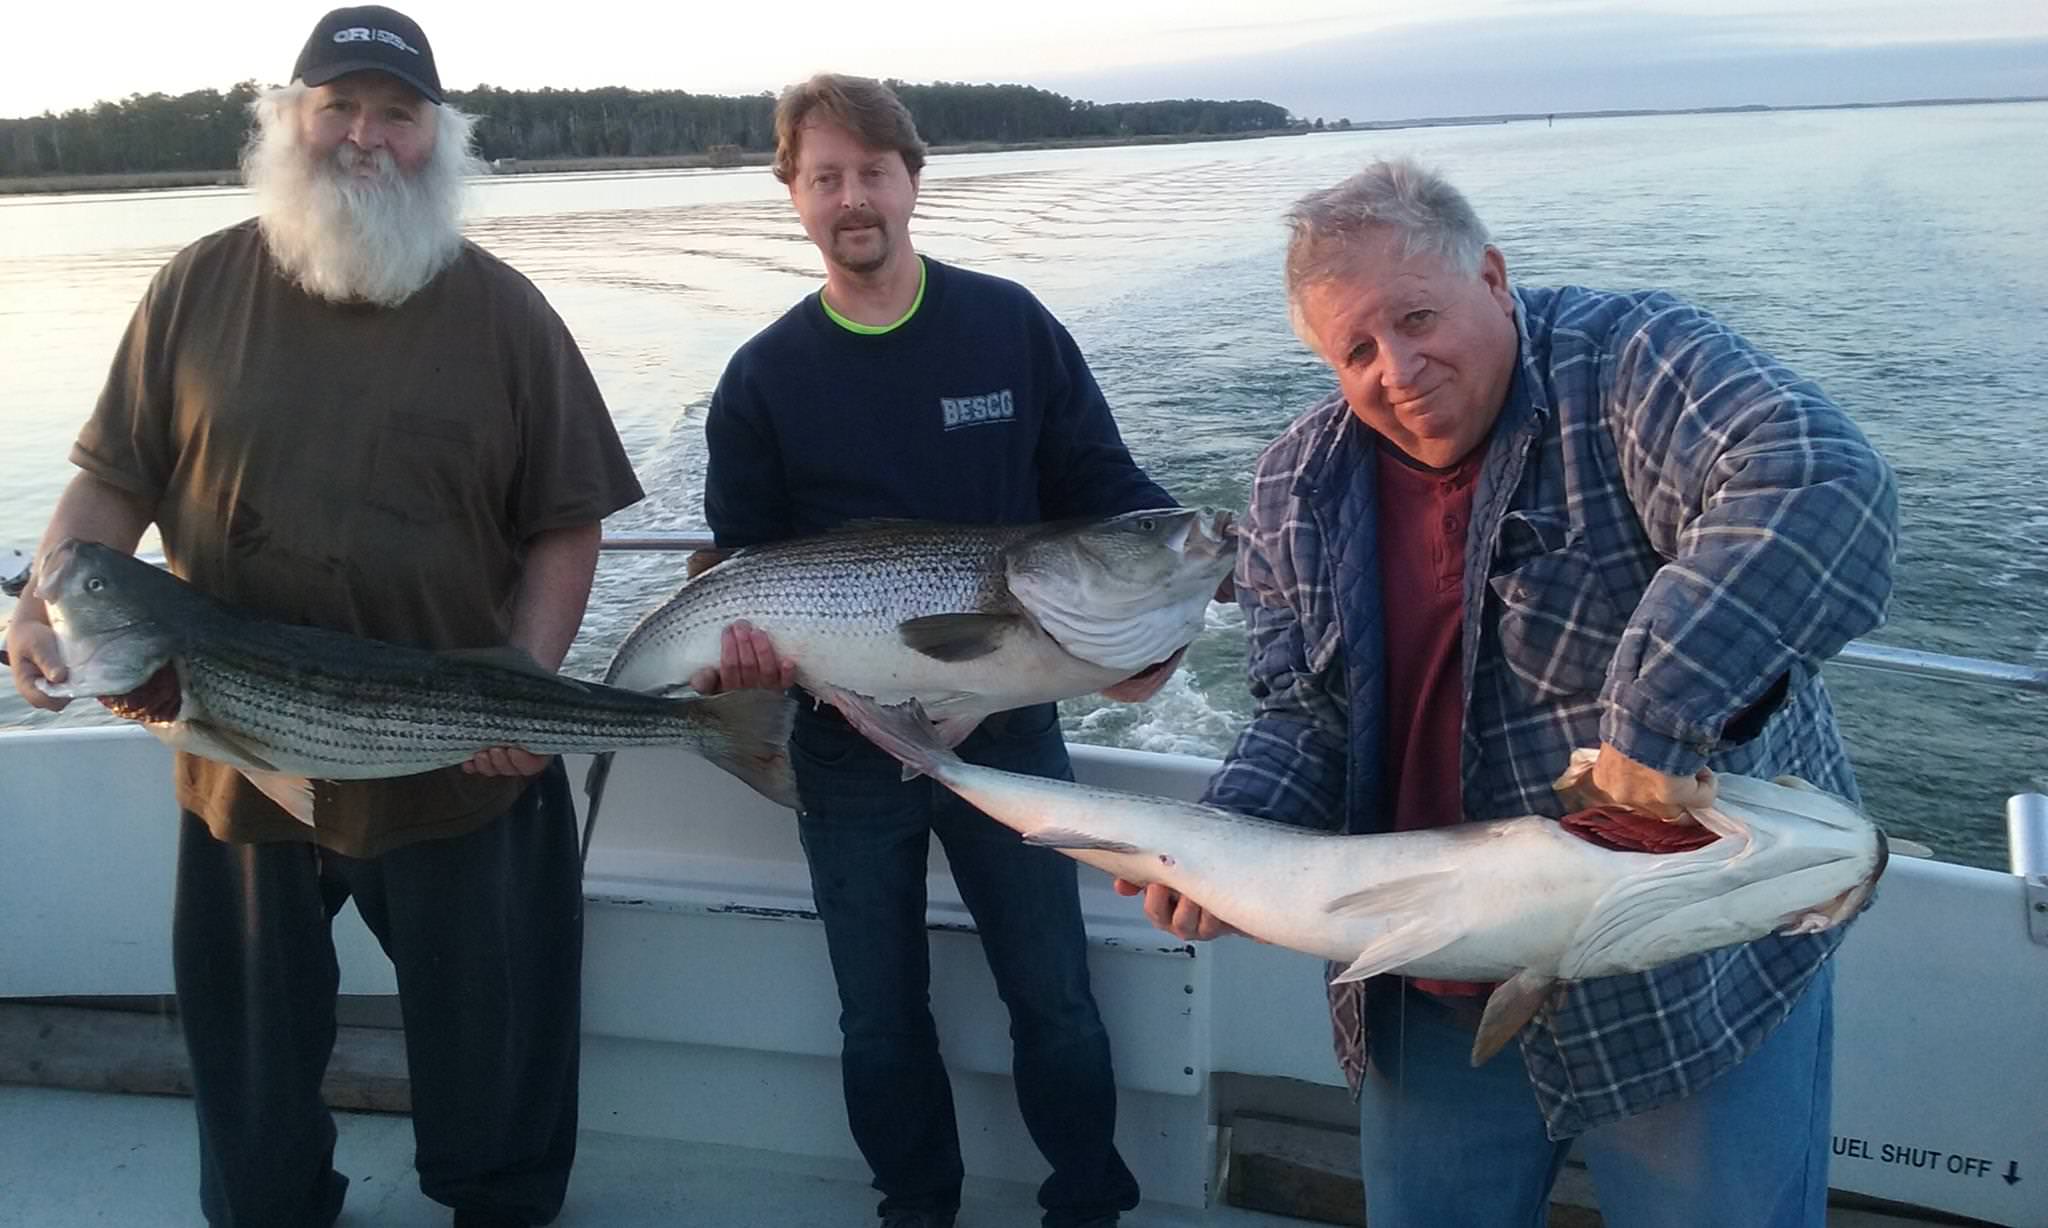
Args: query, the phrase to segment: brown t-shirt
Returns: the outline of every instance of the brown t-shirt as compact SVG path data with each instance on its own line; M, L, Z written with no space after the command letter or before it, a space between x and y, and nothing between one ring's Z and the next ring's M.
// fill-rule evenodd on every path
M135 313L94 412L73 447L71 461L90 474L141 498L153 511L172 570L214 596L264 617L434 648L480 648L507 642L525 542L544 531L597 521L642 496L598 390L567 328L530 281L469 242L448 269L397 308L334 304L302 292L277 269L253 220L199 239L158 273ZM312 839L341 853L366 857L415 840L463 834L505 811L522 787L521 780L467 775L454 768L407 777L319 785L312 831L272 804L231 767L180 753L176 769L177 799L223 840Z

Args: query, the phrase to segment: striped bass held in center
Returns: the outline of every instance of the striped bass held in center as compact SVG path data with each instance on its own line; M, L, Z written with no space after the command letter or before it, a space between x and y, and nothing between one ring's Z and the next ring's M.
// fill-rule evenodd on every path
M684 685L699 670L720 664L720 634L741 619L771 636L777 653L796 664L796 684L810 691L839 686L892 703L916 698L940 724L945 742L956 746L990 713L1097 692L1173 656L1202 632L1207 606L1236 561L1234 518L1226 510L1166 508L1090 520L1002 526L964 526L915 521L862 522L822 535L740 550L693 579L636 625L616 651L604 677L612 685L657 693ZM609 757L601 757L590 773L591 821L600 803Z
M1568 823L1536 816L1385 834L1341 835L1243 816L1221 808L1012 773L964 762L942 743L914 703L887 708L841 690L826 695L860 731L917 773L929 775L1023 837L1136 884L1164 883L1245 935L1348 965L1336 980L1358 980L1389 972L1438 979L1501 983L1487 1002L1472 1053L1475 1066L1499 1050L1569 982L1646 970L1684 957L1780 932L1812 934L1844 923L1865 908L1888 857L1883 833L1846 802L1801 782L1720 775L1715 804L1690 813L1715 839L1688 852L1627 852L1598 842L1597 810ZM1595 751L1580 751L1558 785L1563 792L1588 778ZM1572 828L1594 824L1592 840Z
M715 697L661 697L579 681L543 669L515 648L445 653L262 619L230 607L155 566L98 543L68 540L53 548L38 567L36 583L60 646L68 676L62 684L39 684L52 696L102 697L115 713L138 721L172 748L231 764L296 819L314 822L312 781L393 777L461 764L486 747L513 746L538 754L593 752L638 746L685 745L782 805L794 805L795 787L786 745L795 703L771 691L739 691Z

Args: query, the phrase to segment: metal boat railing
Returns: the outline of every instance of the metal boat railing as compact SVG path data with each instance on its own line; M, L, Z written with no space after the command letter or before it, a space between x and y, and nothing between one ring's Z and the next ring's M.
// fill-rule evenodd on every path
M2048 695L2048 669L1858 641L1846 646L1835 660L1845 665L1897 674L1981 684ZM606 537L601 548L609 552L682 552L713 548L711 537L693 532Z

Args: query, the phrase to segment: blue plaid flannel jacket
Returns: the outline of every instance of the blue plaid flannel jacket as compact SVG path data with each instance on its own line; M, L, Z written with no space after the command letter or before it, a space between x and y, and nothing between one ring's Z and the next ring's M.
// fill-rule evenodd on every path
M1666 294L1560 289L1516 289L1520 363L1476 487L1464 579L1462 789L1467 820L1562 812L1551 786L1574 748L1606 741L1631 758L1674 775L1701 767L1767 777L1789 772L1854 800L1856 787L1819 671L1822 661L1883 621L1895 548L1898 497L1889 467L1823 392L1697 308ZM1311 408L1258 460L1235 580L1248 623L1253 717L1208 788L1205 800L1245 813L1327 830L1382 831L1383 636L1371 437L1338 394ZM1521 1049L1551 1137L1561 1139L1689 1095L1741 1061L1782 1021L1842 936L1839 930L1728 947L1644 973L1580 982L1522 1034ZM1331 987L1338 1056L1355 1090L1366 1062L1362 987Z

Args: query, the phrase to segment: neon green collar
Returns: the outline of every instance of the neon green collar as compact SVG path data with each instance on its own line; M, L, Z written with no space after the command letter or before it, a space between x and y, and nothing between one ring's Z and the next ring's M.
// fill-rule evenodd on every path
M916 313L921 305L925 293L927 281L927 271L924 259L920 255L919 262L920 275L917 292L911 304L901 317L886 325L868 325L857 322L844 316L832 308L821 289L819 293L819 302L825 313L832 321L851 332L862 335L879 335L888 333L906 324Z

